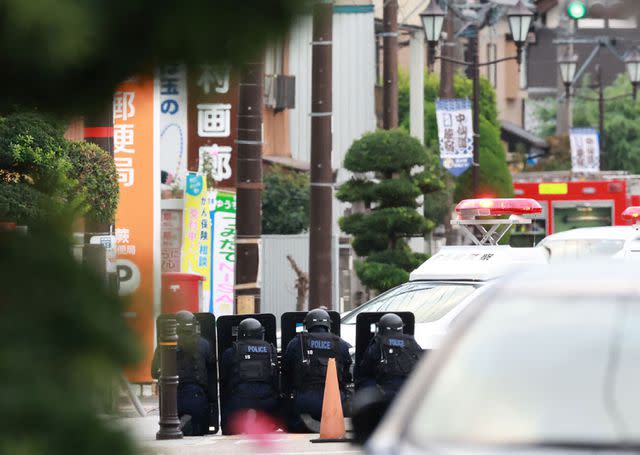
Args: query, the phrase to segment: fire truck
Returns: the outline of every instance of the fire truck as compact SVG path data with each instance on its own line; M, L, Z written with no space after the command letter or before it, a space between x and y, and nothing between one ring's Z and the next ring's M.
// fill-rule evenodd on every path
M574 175L569 172L544 172L518 173L513 176L515 196L519 198L531 198L539 202L542 207L542 213L533 217L533 224L517 226L511 237L511 245L516 246L531 246L536 244L546 236L555 233L583 227L589 227L630 225L621 215L627 207L640 205L640 176L620 171L608 171L591 174Z

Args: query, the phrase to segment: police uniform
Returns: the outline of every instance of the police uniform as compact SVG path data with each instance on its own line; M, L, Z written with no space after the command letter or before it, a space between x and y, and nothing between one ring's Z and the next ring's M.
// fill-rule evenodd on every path
M258 410L275 417L279 410L277 359L277 353L275 347L267 341L256 339L238 340L223 353L221 364L221 425L223 434L231 434L233 430L230 426L230 420L237 411L248 409Z
M209 342L195 332L188 335L179 334L176 352L177 362L177 372L179 379L177 394L177 406L178 416L183 423L182 430L185 436L200 436L206 434L209 430L210 402L215 401L215 384L210 384L210 378L214 377L215 366L211 349ZM157 378L160 374L160 358L159 349L155 351L152 367L152 377ZM190 420L183 418L190 415Z
M396 394L419 360L422 350L412 335L405 334L400 331L393 331L387 332L379 331L369 344L359 366L357 388L377 386L386 394L392 396Z
M326 326L307 327L307 332L299 333L288 345L283 356L282 375L282 384L283 390L290 398L287 420L287 425L290 432L307 432L307 428L300 418L300 414L306 414L316 420L320 420L322 412L322 405L327 367L330 358L335 358L343 406L346 398L346 387L351 381L350 371L351 359L349 352L350 345L339 337L328 331Z

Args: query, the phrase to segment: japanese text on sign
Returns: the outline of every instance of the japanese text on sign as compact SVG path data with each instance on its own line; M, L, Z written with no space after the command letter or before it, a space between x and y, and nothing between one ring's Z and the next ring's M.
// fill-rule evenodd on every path
M135 145L134 134L134 125L126 122L134 117L136 112L134 101L135 97L135 92L130 92L122 91L115 94L113 102L113 108L114 128L113 132L114 148L114 160L118 175L118 182L124 186L129 187L133 186L135 181L134 164Z
M461 174L473 164L473 132L471 106L469 100L455 99L449 100L437 100L436 107L438 129L441 160L444 167L451 173L456 176Z
M572 161L572 171L576 173L581 173L598 172L600 169L600 159L599 136L598 131L592 128L573 128L570 133L570 137Z

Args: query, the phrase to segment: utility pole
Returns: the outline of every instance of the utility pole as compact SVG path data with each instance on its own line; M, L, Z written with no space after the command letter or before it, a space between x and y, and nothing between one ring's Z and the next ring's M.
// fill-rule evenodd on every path
M440 62L441 73L440 71L440 85L439 96L443 99L451 99L455 96L453 83L455 71L455 64L443 59ZM455 18L450 7L445 17L444 28L446 35L446 40L441 47L441 56L451 59L458 56L454 55L455 45L455 23L454 25Z
M597 73L598 97L599 119L599 141L601 162L601 166L604 157L606 160L605 147L605 128L604 124L605 114L605 107L604 84L602 73L602 69L601 65L597 65L596 71Z
M316 0L313 7L312 70L311 152L310 187L310 206L309 309L317 308L323 305L332 309L332 205L333 201L332 144L332 29L333 5L331 0Z
M480 146L479 142L480 136L479 127L480 105L480 85L479 62L479 51L478 47L479 37L479 31L477 31L469 40L471 60L470 71L471 69L473 84L473 123L474 137L473 160L472 174L473 190L474 197L478 197L480 188Z
M383 104L384 108L383 121L383 128L388 130L398 127L398 17L398 0L384 0L383 15L383 77L384 81L383 90Z
M236 277L236 309L239 314L254 313L260 312L260 300L259 273L261 229L262 151L263 72L263 61L243 65L239 88L237 178L237 254Z

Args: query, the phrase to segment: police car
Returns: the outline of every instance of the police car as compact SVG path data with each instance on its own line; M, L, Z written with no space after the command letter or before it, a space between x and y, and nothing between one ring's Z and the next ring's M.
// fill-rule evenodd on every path
M410 274L410 281L380 295L343 316L340 336L355 346L356 321L358 314L365 312L409 311L415 314L415 339L426 350L437 348L452 323L465 308L486 291L488 285L515 268L527 264L546 264L548 260L547 250L540 248L515 248L499 245L500 241L515 224L531 224L531 220L523 216L541 213L541 207L534 199L474 199L461 201L456 208L457 219L451 223L460 226L473 244L468 246L446 246Z
M640 255L640 224L633 226L615 226L580 228L550 235L540 242L538 246L546 248L549 252L550 262L567 261L588 257L610 257L618 259L638 259ZM638 221L640 216L640 207L628 207L621 216L628 221Z

